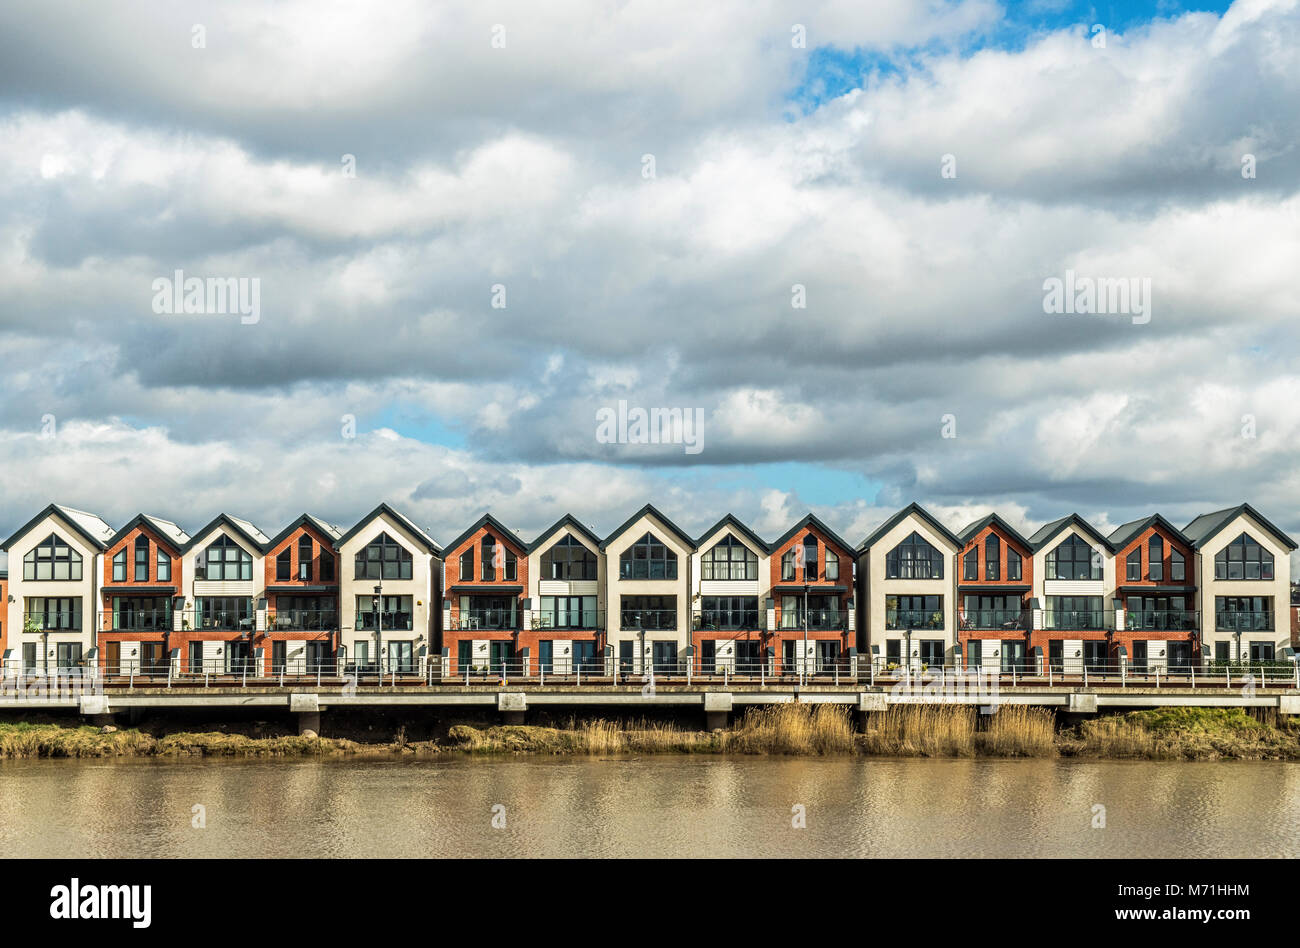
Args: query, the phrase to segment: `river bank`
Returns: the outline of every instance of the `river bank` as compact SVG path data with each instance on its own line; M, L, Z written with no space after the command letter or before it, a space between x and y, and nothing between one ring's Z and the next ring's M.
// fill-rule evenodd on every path
M864 731L856 733L850 713L837 706L788 704L748 711L727 730L697 731L671 721L570 720L561 726L496 726L455 722L427 739L408 740L405 725L386 732L329 737L303 736L223 725L216 729L186 730L160 724L131 728L102 728L51 721L0 722L0 759L127 757L364 757L470 755L610 756L668 754L925 757L942 758L1006 757L1171 760L1300 760L1300 727L1287 720L1263 722L1239 709L1169 708L1105 715L1064 727L1050 710L1006 705L990 716L957 706L898 706L869 717Z

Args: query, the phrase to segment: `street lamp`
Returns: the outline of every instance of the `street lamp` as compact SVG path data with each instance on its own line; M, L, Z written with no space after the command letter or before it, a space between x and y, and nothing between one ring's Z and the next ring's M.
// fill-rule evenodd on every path
M375 616L376 624L375 640L376 648L376 663L378 679L382 684L382 614L381 610L382 600L382 579L374 588L374 594L372 600L372 610Z
M809 591L809 585L806 581L803 585L804 639L804 646L802 660L800 664L801 677L801 684L806 674L808 664L809 626L808 595Z

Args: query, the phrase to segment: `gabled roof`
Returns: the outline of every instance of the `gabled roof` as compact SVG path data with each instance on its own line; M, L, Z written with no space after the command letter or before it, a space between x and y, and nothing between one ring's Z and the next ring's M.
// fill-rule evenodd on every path
M995 512L994 512L968 525L957 533L963 547L969 543L971 539L990 525L995 525L1002 531L1018 542L1026 549L1032 551L1033 548L1028 539L1008 523Z
M264 554L269 547L269 538L250 522L221 513L193 535L185 545L182 552L187 552L196 546L212 530L223 526L240 536L247 543Z
M781 547L800 532L809 526L813 526L832 540L844 550L850 554L854 553L854 547L837 534L810 512L807 514L782 536L771 544L770 551L775 551Z
M1113 552L1113 547L1109 540L1076 513L1067 516L1046 524L1028 538L1032 548L1036 552L1044 547L1069 526L1075 526L1092 537L1109 551Z
M7 549L51 515L56 514L93 547L101 550L106 548L113 535L113 529L101 518L95 514L56 504L51 504L28 522L5 541L2 548Z
M729 512L710 528L702 533L695 543L696 548L700 548L704 541L724 527L729 527L741 533L761 550L767 553L771 552L773 547L761 538L746 525Z
M570 514L567 513L526 546L529 554L542 546L553 536L567 526L573 531L580 534L599 549L601 545L601 540L593 531L581 523Z
M386 515L398 522L413 534L427 550L437 556L441 557L442 550L427 533L419 528L406 516L393 508L385 502L381 502L378 506L336 540L335 545L336 549L344 545L362 529L371 522L382 515Z
M910 515L915 515L922 519L937 532L959 550L964 546L960 538L930 514L918 503L914 502L897 512L861 543L858 548L859 553L870 548L896 526Z
M1182 531L1195 549L1204 545L1237 517L1243 514L1249 515L1273 535L1275 539L1290 550L1297 549L1297 543L1260 514L1246 502L1234 507L1201 515L1189 523Z
M190 538L181 527L172 522L140 512L131 521L115 533L106 546L112 547L137 527L142 525L148 527L153 533L161 538L178 553L183 552Z
M482 517L464 532L445 546L444 550L451 551L458 547L481 528L488 525L503 538L508 540L515 546L526 553L529 548L513 531L498 520L489 513L485 513Z
M304 525L311 526L335 543L341 535L341 529L338 527L310 514L304 513L287 526L266 544L268 550L277 546Z
M599 548L603 551L611 541L625 532L640 519L648 514L656 518L686 546L692 550L697 549L694 541L672 521L660 512L652 504L647 504L601 541Z
M1107 538L1117 552L1152 526L1159 525L1177 538L1190 545L1188 537L1159 513L1155 513L1149 516L1125 523L1118 527Z

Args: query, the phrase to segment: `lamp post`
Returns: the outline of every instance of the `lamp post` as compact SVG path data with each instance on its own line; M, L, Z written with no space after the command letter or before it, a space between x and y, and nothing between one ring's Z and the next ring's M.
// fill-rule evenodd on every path
M382 685L382 614L381 610L382 602L382 578L379 583L375 585L372 603L372 610L375 616L376 624L375 640L376 648L376 664L378 681Z
M802 659L800 666L800 681L803 682L807 671L808 658L809 632L809 620L808 601L809 585L806 581L803 585L804 639L804 647Z

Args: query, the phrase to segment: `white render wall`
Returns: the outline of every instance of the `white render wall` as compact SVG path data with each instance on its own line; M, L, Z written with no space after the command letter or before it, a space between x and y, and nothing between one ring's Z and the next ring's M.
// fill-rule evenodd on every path
M1196 563L1198 590L1198 608L1201 614L1202 640L1208 647L1209 658L1214 659L1214 642L1227 641L1232 661L1249 659L1251 641L1266 641L1274 643L1275 657L1282 658L1282 649L1290 645L1290 551L1277 542L1271 533L1246 513L1241 513L1197 552ZM1215 555L1245 532L1274 556L1274 579L1270 581L1260 580L1215 580L1214 575ZM1215 599L1220 596L1272 596L1274 629L1267 631L1242 631L1239 643L1236 634L1229 630L1219 631L1216 627Z
M652 660L652 643L658 641L672 641L676 643L679 660L683 659L690 640L692 568L692 550L652 514L647 512L609 543L605 550L605 564L608 641L613 648L614 660L618 661L622 641L640 642L641 631L621 629L620 598L625 595L672 596L676 601L676 630L644 630L645 652L633 646L633 672L641 674L646 661ZM677 580L623 580L619 579L621 554L645 535L648 531L677 555L678 575Z

